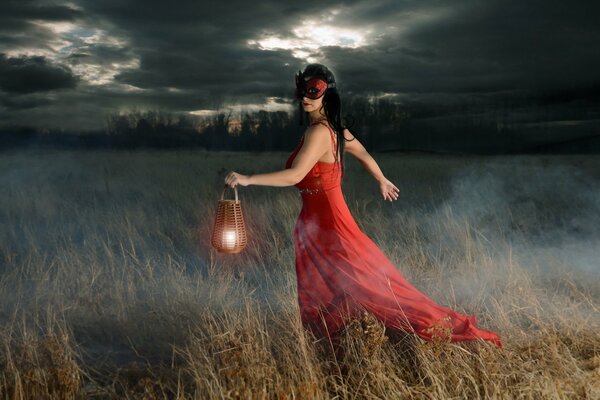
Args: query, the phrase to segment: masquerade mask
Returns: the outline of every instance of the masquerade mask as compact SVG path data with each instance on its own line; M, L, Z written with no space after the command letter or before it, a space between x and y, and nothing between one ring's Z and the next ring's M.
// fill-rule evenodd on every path
M328 87L335 87L335 83L327 84L322 78L316 77L312 78L305 82L304 77L300 71L296 76L296 89L295 94L296 98L301 99L305 96L310 99L317 99L321 97L325 92Z

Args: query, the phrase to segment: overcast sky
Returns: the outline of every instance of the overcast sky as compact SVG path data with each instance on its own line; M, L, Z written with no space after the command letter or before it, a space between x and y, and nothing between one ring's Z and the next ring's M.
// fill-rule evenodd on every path
M1 0L0 5L0 125L24 125L89 129L101 127L108 112L148 108L202 114L218 108L282 110L293 110L294 73L312 61L325 64L335 73L341 94L386 95L394 98L432 101L526 93L597 96L600 89L600 1L509 0L308 1L98 0L51 1L41 0Z

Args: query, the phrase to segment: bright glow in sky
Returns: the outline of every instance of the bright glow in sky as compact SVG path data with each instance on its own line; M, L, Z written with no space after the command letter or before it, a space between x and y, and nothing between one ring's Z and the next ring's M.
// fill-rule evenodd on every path
M309 22L305 21L302 26L293 30L294 34L304 42L310 48L317 48L325 46L337 46L353 48L361 47L367 45L368 41L367 37L373 32L369 29L362 30L353 30L331 26L327 26L320 23Z
M50 59L56 59L57 54L64 48L69 46L72 43L64 37L64 34L75 27L74 23L64 22L51 22L36 20L28 21L40 31L49 31L49 39L46 41L42 41L38 42L38 46L23 47L21 46L15 46L9 49L4 49L3 52L9 57L16 57L25 56L29 57L36 56L43 56Z
M247 44L252 47L256 47L262 50L275 50L280 49L291 50L294 57L305 60L308 62L314 62L317 60L310 55L319 54L319 48L326 46L337 46L349 48L356 48L366 46L372 42L371 37L372 33L371 29L362 28L350 29L337 27L333 25L325 25L320 21L316 24L312 18L309 22L306 20L302 22L300 27L295 28L293 31L294 36L288 37L284 37L273 35L260 39L248 40ZM334 17L330 16L325 20L330 20Z
M355 25L350 29L346 28L347 24L344 17L344 12L351 12L347 10L329 9L319 15L313 16L302 21L299 27L294 28L291 35L287 36L278 35L274 33L266 34L261 38L247 41L248 46L265 50L291 50L293 56L309 63L319 62L323 55L320 49L327 46L338 46L344 48L359 48L373 45L382 38L389 35L401 38L403 33L415 27L447 16L453 10L449 7L439 7L419 12L407 12L387 23L367 24L360 26Z
M73 54L89 54L88 50L90 45L98 45L114 48L118 50L128 46L127 40L110 34L104 30L91 26L76 25L70 22L58 22L35 20L29 21L40 30L48 32L48 40L39 42L39 46L33 47L15 47L4 51L8 57L31 56L42 56L55 63L69 65L75 75L79 76L87 85L98 86L110 84L128 92L142 90L129 85L124 85L114 82L114 76L127 69L134 68L139 68L140 59L133 56L124 61L110 63L90 57L81 57L74 59L68 58Z
M369 102L372 103L379 100L389 98L393 99L395 98L399 98L406 97L401 93L391 92L382 92L381 94L375 95L367 95L366 97Z
M291 112L295 109L294 104L277 102L278 98L276 97L267 97L265 103L240 104L232 105L220 110L195 110L188 113L199 116L210 116L219 113L227 113L231 111L233 115L238 115L243 112L247 112L252 113L261 110L265 110L269 112L282 111Z

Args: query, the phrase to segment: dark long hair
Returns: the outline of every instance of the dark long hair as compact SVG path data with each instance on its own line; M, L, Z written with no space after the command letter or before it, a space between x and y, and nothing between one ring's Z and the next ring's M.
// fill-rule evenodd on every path
M335 83L337 87L331 87L327 88L323 96L323 108L328 122L333 129L337 139L336 151L335 158L339 160L342 167L342 178L344 173L344 155L345 144L344 129L348 129L353 126L353 122L349 125L342 123L341 113L342 113L341 101L336 82L333 74L327 67L321 64L308 64L303 72L303 76L319 77L325 80L328 84ZM309 112L303 112L302 107L302 99L299 99L300 117L300 124L302 124L304 117ZM344 119L347 123L349 117L345 115Z

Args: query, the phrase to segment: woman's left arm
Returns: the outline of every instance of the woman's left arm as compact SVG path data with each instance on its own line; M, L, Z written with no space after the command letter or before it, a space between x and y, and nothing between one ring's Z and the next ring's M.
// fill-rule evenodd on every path
M225 179L225 184L231 187L238 185L244 186L253 185L273 186L280 187L290 186L297 183L296 173L290 169L286 169L275 172L251 175L244 175L231 171Z
M238 185L244 186L255 185L281 187L292 186L296 184L301 179L297 168L291 168L268 173L249 175L244 175L231 171L225 179L225 184L231 187Z
M233 187L238 184L242 186L253 185L271 186L282 187L295 185L302 180L323 154L329 149L330 143L330 135L328 129L321 125L316 125L308 128L304 136L304 142L300 150L296 156L297 161L293 167L274 172L246 176L233 171L228 174L225 179L225 184Z
M280 187L291 186L297 184L297 177L296 171L289 169L285 169L279 171L268 173L257 174L248 176L247 183L249 185L273 186Z

